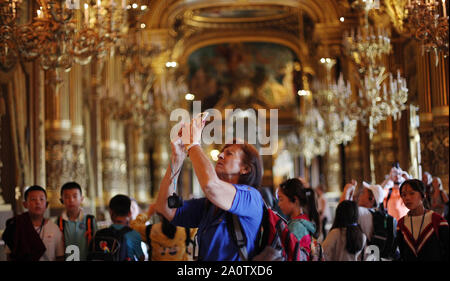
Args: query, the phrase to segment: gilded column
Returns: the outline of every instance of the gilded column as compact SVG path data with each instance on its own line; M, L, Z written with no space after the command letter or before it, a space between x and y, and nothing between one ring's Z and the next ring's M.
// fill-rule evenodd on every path
M134 176L135 196L138 201L142 203L148 203L150 198L150 180L149 173L150 171L148 166L149 162L148 153L145 153L144 144L144 140L141 129L135 129L135 137L136 149L134 157Z
M32 94L30 98L31 111L30 124L31 128L30 137L32 141L30 145L32 149L32 156L33 182L38 185L45 187L46 185L45 156L45 98L44 72L37 64L33 64L32 69L32 74L30 86Z
M135 186L135 160L137 148L135 138L136 140L136 134L134 126L131 122L127 122L129 123L125 127L125 131L126 157L128 173L127 172L128 177L127 178L128 194L137 200L137 194Z
M66 73L59 69L46 71L45 76L45 88L46 101L45 105L46 111L46 122L45 126L46 132L46 184L51 211L62 208L59 198L59 190L62 184L72 179L72 172L73 151L71 143L71 122L69 118L69 104L67 92L67 82Z
M375 183L381 183L385 180L385 176L390 173L389 172L392 166L392 163L396 161L395 151L397 151L394 142L393 138L392 121L393 123L392 117L388 117L386 120L381 122L377 129L377 133L374 134L373 139L373 150L375 169Z
M88 197L86 191L87 181L86 158L86 153L84 141L84 134L85 132L82 119L83 104L81 88L82 76L81 66L74 64L70 73L70 79L69 83L70 87L69 91L70 93L70 118L72 125L71 135L72 137L73 161L72 177L75 182L79 183L82 188L85 201L88 201Z
M330 148L326 155L326 169L325 173L327 177L327 192L340 192L340 188L342 180L341 177L341 160L339 146L335 145L330 145Z
M448 192L449 164L449 105L448 101L449 97L449 85L448 58L444 58L441 53L439 56L439 63L437 67L433 66L430 66L431 70L431 76L433 77L432 84L432 111L433 121L432 123L433 127L432 131L433 133L432 144L434 155L431 163L431 173L433 176L437 176L441 178L444 187Z
M361 148L359 144L359 141L357 137L355 137L354 140L345 147L346 159L346 177L345 182L347 183L354 179L360 182L364 179L362 175L362 173L363 169L362 169L360 156L361 152Z
M118 146L117 163L118 166L116 168L118 172L118 192L122 194L128 194L133 197L133 194L129 194L128 190L127 175L127 168L126 151L126 147L124 139L125 134L124 129L124 122L120 120L115 120L116 124L116 138L118 142Z
M119 150L119 144L117 140L113 138L112 129L115 125L109 105L104 99L102 102L102 127L101 134L102 138L101 147L101 160L102 174L103 198L105 206L108 206L109 200L120 191L120 176L119 171L120 167Z
M162 136L157 140L153 140L153 148L152 159L153 165L152 169L153 173L153 179L152 183L156 188L153 190L159 191L159 186L162 179L170 161L170 141L168 135L169 135L164 128L155 128L154 130L155 136Z
M419 52L417 52L417 61L418 83L418 91L419 113L420 125L419 130L421 146L420 148L421 152L421 166L422 170L420 173L420 177L424 170L425 171L432 172L433 150L433 120L431 98L431 80L432 82L431 73L431 60L430 56L427 52L423 55ZM420 46L415 47L420 49Z
M98 211L102 212L104 208L105 204L103 189L102 166L102 122L103 114L101 100L103 89L101 86L102 78L101 72L102 73L104 64L103 60L94 60L91 64L91 94L88 100L91 109L89 113L90 127L90 136L88 144L90 145L91 157L90 156L92 166L91 170L93 175L92 179L95 197L95 205Z

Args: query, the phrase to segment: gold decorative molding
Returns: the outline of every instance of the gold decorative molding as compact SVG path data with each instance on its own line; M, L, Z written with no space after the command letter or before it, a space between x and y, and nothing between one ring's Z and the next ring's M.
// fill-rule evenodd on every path
M408 34L409 32L406 28L404 24L404 21L407 15L406 14L406 10L405 8L408 3L408 0L384 0L384 9L386 13L389 17L393 26L399 34Z
M441 106L437 107L433 107L432 110L432 116L449 116L449 106Z

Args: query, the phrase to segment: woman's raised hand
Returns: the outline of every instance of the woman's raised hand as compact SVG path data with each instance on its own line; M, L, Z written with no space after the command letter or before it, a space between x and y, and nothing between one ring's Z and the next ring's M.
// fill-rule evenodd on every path
M201 138L203 129L205 124L205 120L202 120L202 119L201 115L200 115L193 119L192 118L192 122L188 124L183 124L182 127L182 134L181 138L182 142L186 149L189 145L197 144L201 144Z
M172 161L177 162L183 162L186 157L186 151L184 147L182 139L180 137L176 137L171 143L172 155Z

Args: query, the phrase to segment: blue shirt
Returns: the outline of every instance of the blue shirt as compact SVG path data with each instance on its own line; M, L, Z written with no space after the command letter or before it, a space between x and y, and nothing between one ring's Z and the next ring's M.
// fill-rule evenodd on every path
M133 261L138 261L142 256L143 258L144 254L142 251L141 242L141 237L139 233L134 230L131 231L127 232L124 236L127 245L128 257ZM125 225L117 224L112 224L111 226L118 230L122 229Z
M194 228L198 227L197 238L199 250L199 259L206 261L235 261L240 260L239 255L239 249L227 227L226 218L227 212L221 209L215 213L215 206L210 204L206 213L206 198L192 199L184 202L183 206L177 209L175 216L171 223L180 226ZM245 185L235 185L236 194L229 212L238 216L247 242L247 250L249 258L254 257L255 248L263 214L263 200L260 194L255 188Z

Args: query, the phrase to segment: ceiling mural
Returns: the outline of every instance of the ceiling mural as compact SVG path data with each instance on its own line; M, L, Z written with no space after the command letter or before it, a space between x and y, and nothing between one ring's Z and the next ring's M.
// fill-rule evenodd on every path
M241 21L268 20L285 15L285 16L290 13L290 9L287 7L275 5L267 5L263 6L254 6L250 7L246 6L228 7L227 6L221 7L211 7L199 9L194 11L194 16L199 19L203 18L211 20L216 19L237 19Z
M250 42L246 43L221 44L208 46L197 50L191 54L188 60L189 73L188 82L190 91L195 94L198 100L202 100L202 107L207 108L226 106L221 101L230 102L249 105L255 103L270 107L285 108L295 104L295 95L293 87L293 65L297 59L294 53L288 48L279 44Z

